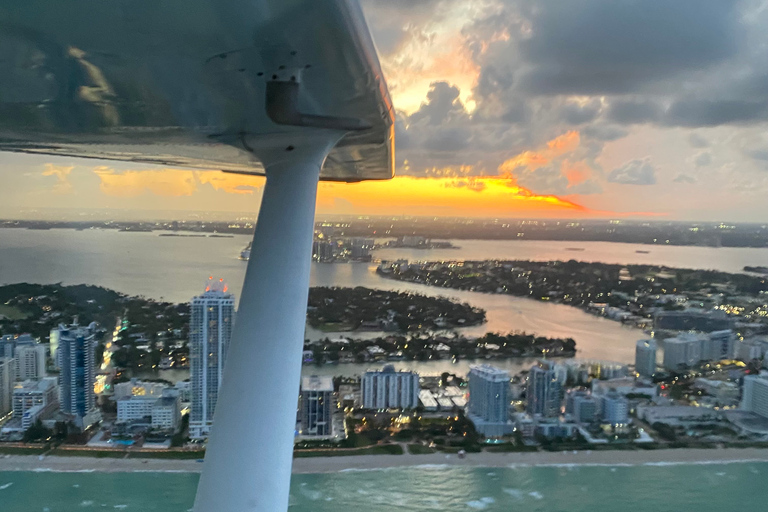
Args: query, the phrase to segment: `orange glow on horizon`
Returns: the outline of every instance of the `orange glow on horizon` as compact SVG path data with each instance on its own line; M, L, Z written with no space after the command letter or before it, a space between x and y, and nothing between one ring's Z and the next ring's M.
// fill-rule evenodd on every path
M466 216L499 216L534 215L589 213L589 209L572 201L552 195L540 195L520 186L512 179L496 176L477 176L457 178L419 178L407 176L400 176L388 181L369 181L351 185L328 182L320 185L318 195L318 211L332 213L435 215Z

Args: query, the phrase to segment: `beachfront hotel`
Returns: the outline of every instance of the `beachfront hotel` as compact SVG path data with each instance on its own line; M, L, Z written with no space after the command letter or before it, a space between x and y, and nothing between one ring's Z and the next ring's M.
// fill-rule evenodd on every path
M314 376L303 377L301 382L300 401L300 417L301 427L300 434L306 436L327 437L333 435L332 422L332 415L334 407L333 394L334 390L332 377L328 376Z
M762 371L759 375L748 375L744 377L744 384L741 405L741 409L754 413L768 419L768 372Z
M469 418L474 424L477 431L488 437L497 437L511 433L513 426L509 419L509 398L508 400L510 378L509 373L490 365L476 365L470 367L469 378Z
M364 374L361 380L361 384L363 407L367 409L404 409L413 408L418 405L420 388L418 374L414 372L397 372L393 365L385 365L381 371L369 371Z

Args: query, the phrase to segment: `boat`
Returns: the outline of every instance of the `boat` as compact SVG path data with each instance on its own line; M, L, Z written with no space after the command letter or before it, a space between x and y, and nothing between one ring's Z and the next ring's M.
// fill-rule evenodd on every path
M651 252L647 250L636 250L635 252L639 254L648 254Z
M571 251L584 251L585 249L586 248L572 247L568 247L564 250Z
M248 261L250 257L252 243L250 243L241 251L240 255L240 259L246 261Z

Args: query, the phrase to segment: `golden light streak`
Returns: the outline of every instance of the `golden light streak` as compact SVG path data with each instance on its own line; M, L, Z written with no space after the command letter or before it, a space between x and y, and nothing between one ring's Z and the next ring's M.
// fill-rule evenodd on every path
M63 194L72 192L73 187L69 179L70 174L74 168L74 166L58 166L50 163L45 165L45 169L42 173L42 175L47 177L52 176L56 177L57 181L53 188L56 193Z
M191 196L198 188L193 171L178 170L174 169L130 171L118 172L111 168L104 166L93 169L95 173L100 179L100 190L106 195L116 197L135 197L147 193L165 197L182 196Z
M494 216L541 215L545 216L581 213L589 213L588 209L574 202L551 195L539 195L516 184L512 179L496 176L485 176L461 178L421 178L403 176L387 181L362 182L353 185L334 183L321 183L318 196L318 210L323 213L333 212L340 199L349 204L357 214L449 215L483 217Z

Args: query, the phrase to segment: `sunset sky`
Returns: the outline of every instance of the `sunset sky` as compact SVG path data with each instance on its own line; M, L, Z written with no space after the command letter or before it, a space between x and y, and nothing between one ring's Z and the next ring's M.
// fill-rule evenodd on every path
M363 4L397 111L397 178L389 182L320 185L318 213L519 217L643 217L676 220L766 221L768 210L768 0L363 0ZM258 206L264 180L207 171L189 171L92 161L0 154L0 216L15 217L32 207L194 211L206 210L253 214Z

